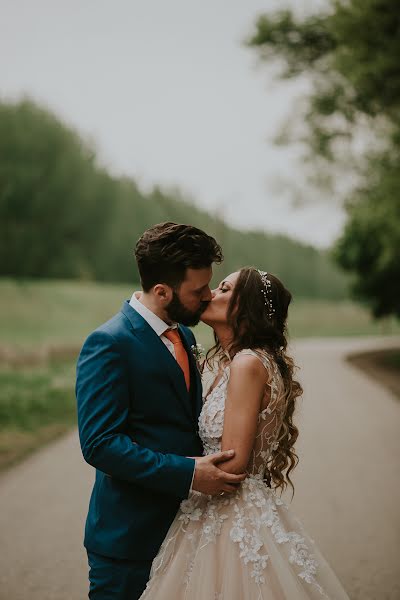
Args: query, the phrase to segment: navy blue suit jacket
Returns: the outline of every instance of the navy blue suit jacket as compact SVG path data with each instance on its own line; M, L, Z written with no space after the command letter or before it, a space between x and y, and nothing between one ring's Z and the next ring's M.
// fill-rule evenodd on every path
M189 328L179 325L179 331L189 356L191 375L191 389L187 391L183 372L169 350L147 322L125 301L119 313L92 333L85 341L78 360L76 388L79 432L82 451L85 460L96 469L95 483L92 491L86 523L84 544L88 550L110 557L145 560L153 560L179 507L180 501L188 496L194 470L194 460L186 457L202 455L202 448L197 425L202 402L201 379L190 348L196 342L193 334Z

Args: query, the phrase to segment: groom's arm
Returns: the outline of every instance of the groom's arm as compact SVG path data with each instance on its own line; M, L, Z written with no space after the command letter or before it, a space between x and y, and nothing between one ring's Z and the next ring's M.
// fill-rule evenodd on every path
M159 453L135 444L126 433L128 420L129 398L129 389L127 367L116 340L107 332L96 331L87 338L78 360L76 389L79 432L83 456L90 465L114 477L135 483L154 491L167 493L183 498L187 497L190 489L196 462L192 459L172 454Z

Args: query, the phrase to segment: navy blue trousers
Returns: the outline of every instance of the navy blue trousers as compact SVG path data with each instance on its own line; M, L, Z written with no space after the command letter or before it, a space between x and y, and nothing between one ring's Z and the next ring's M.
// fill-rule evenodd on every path
M152 561L133 561L107 557L88 551L89 575L90 587L88 596L90 600L138 600L145 588L149 577Z

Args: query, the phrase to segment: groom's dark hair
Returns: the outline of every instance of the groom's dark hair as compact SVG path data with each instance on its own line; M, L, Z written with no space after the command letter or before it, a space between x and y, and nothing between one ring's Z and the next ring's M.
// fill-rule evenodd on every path
M143 290L147 292L158 283L164 283L174 288L178 287L184 281L187 268L197 269L210 267L212 263L221 263L223 259L222 250L214 238L194 226L169 222L164 222L155 225L145 231L136 243L135 254Z

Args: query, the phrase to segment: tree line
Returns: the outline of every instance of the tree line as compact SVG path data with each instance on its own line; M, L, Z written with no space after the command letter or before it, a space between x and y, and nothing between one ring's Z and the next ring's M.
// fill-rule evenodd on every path
M242 231L228 226L222 220L199 209L177 193L156 187L146 193L130 178L113 176L99 164L93 147L74 130L66 125L51 112L29 99L16 102L0 101L0 275L17 278L68 278L115 282L138 281L133 252L136 241L145 229L156 223L168 220L191 223L214 235L223 247L225 261L216 271L216 278L245 265L253 265L277 274L294 294L303 297L340 299L347 296L347 280L334 264L328 254L284 236L257 231Z

